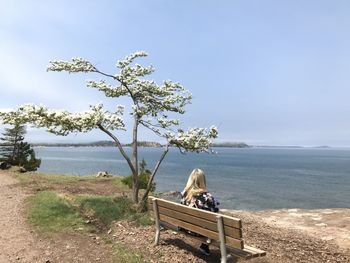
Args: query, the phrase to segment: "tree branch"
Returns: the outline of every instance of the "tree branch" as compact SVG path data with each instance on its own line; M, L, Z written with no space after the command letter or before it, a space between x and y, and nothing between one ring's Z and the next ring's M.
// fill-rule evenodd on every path
M133 175L136 171L135 168L132 163L130 159L126 153L125 152L119 140L110 132L106 129L100 124L98 126L100 130L102 130L104 132L114 140L120 152L124 158L127 162L129 166L132 171Z
M95 71L95 72L105 76L113 78L113 79L118 81L119 82L126 88L130 95L134 103L137 105L137 102L134 95L131 91L127 84L123 81L115 76L102 72L98 70Z
M165 149L159 160L155 166L155 167L148 182L146 190L142 198L142 202L140 203L145 203L145 202L147 198L149 193L152 186L153 180L160 166L160 165L164 159L169 150L169 144L167 144Z
M133 182L133 200L138 203L139 182L138 165L138 144L137 146L138 138L138 128L139 122L137 114L136 116L135 114L134 119L133 135L132 148L132 162L136 172L132 174Z
M113 79L118 81L121 85L125 87L130 95L131 98L134 103L137 107L137 108L141 108L139 106L139 104L135 96L135 94L133 94L131 90L128 86L124 81L117 77L100 71L96 69L96 71L95 72L105 76L113 78Z
M165 137L156 129L158 128L162 128L162 127L152 124L149 122L142 120L140 120L140 124L141 124L146 128L152 131L161 137ZM152 126L154 127L151 127Z

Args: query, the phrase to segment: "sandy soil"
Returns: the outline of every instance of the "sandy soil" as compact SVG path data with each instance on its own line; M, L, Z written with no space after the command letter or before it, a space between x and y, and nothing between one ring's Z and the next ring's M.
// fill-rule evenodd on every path
M25 199L29 194L26 190L19 186L17 180L5 173L0 171L0 263L7 263L17 262L24 263L37 263L44 262L49 263L54 262L61 263L65 262L69 263L78 262L112 262L112 253L110 248L105 245L100 241L97 241L95 237L89 238L82 234L77 233L73 234L57 235L52 239L38 235L35 231L28 226L25 219L24 210L24 203Z

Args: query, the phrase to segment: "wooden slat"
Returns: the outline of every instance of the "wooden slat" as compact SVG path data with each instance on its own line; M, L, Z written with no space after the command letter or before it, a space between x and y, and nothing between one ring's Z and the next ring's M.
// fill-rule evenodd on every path
M214 232L218 232L217 227L217 223L212 222L205 219L194 217L188 214L184 213L176 212L178 211L168 209L164 207L159 206L159 213L177 219L196 225L200 227L205 228ZM242 230L238 228L233 228L228 226L224 226L225 234L227 236L237 239L241 239L242 237Z
M161 221L164 221L169 223L186 229L190 231L192 231L196 233L215 240L218 240L218 233L192 224L190 223L185 222L178 219L172 218L163 214L159 215ZM232 237L226 237L226 244L235 248L237 248L241 249L244 247L243 240L231 238Z
M200 218L216 223L216 221L217 213L215 213L208 211L190 207L169 201L161 199L157 199L158 201L158 205L162 207L177 211L177 212L184 213ZM242 228L242 224L240 219L220 214L223 217L224 225L227 226L235 228ZM152 198L154 198L155 197L150 197L149 199L149 203L152 203Z
M245 249L234 248L230 246L227 246L228 252L228 253L233 255L236 257L244 259L248 259L253 258L253 254ZM165 229L170 229L174 231L178 231L178 227L171 224L165 222L161 222L162 227L167 228ZM187 238L192 239L198 240L202 242L202 243L206 243L206 237L198 236L187 235ZM220 247L220 242L213 240L212 241L210 245L213 246ZM263 250L264 254L261 254L261 256L266 255L266 251L265 253ZM243 246L246 247L246 245ZM182 232L184 231L179 231Z
M262 250L252 247L248 246L244 244L244 248L242 249L236 248L229 246L227 247L228 249L229 254L231 254L236 257L244 259L250 259L252 258L266 256L266 252ZM178 227L174 225L167 222L161 222L162 227L173 230L174 231L179 231L179 229L178 228ZM197 236L187 235L188 238L193 239L199 240L204 243L205 243L207 238L202 236ZM220 242L217 241L213 239L210 245L218 247L220 246ZM180 232L182 232L185 230L181 230Z
M266 252L259 249L248 246L245 245L243 249L231 248L229 246L229 254L231 254L238 258L249 259L259 257L266 256Z
M245 260L249 259L253 258L253 257L252 253L249 252L244 249L240 249L229 247L228 248L228 254L232 255L237 258L247 259Z
M266 255L266 251L261 250L257 248L245 245L244 248L244 250L249 251L253 256L254 257L261 257Z

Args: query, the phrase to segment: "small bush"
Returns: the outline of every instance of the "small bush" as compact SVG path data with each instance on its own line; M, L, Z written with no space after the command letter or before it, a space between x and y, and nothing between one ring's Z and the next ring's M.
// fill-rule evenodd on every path
M148 184L148 182L151 176L151 171L147 169L146 168L146 163L144 159L140 162L140 166L139 185L139 189L146 189ZM133 181L132 179L132 175L128 176L127 176L122 179L122 183L126 185L130 188L132 188ZM150 190L152 191L150 192L154 192L156 188L156 183L153 182Z

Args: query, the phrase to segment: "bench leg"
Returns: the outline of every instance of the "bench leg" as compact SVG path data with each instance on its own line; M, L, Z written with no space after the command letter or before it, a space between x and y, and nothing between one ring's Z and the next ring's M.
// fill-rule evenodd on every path
M153 244L158 245L159 244L160 234L160 229L156 229L155 239L155 243Z
M158 208L157 201L156 199L153 199L153 207L155 222L156 231L155 238L155 245L157 245L159 244L160 234L160 227L159 212Z
M217 216L217 224L219 235L220 243L221 259L221 263L226 263L227 261L227 254L225 240L225 235L224 228L223 219L221 216Z

